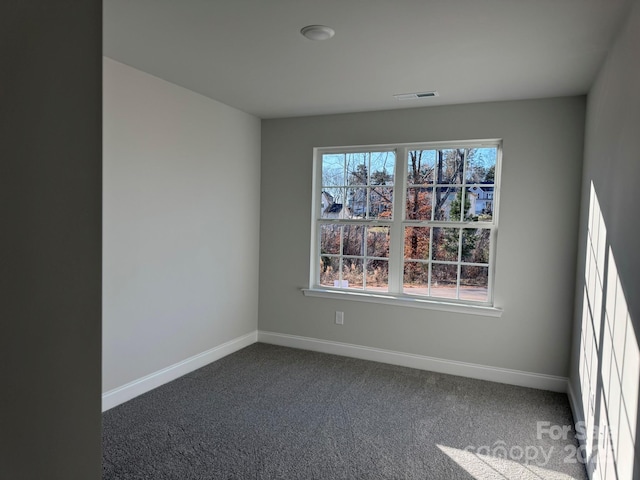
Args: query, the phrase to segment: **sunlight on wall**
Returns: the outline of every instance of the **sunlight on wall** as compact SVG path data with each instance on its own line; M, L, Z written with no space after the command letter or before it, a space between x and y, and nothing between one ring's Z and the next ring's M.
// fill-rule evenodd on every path
M480 454L475 452L437 445L439 449L455 462L475 479L480 480L516 479L521 480L573 480L571 476L540 467L534 464L526 464L505 458L495 456Z
M591 187L582 315L579 374L581 385L583 410L586 424L586 454L593 479L612 480L632 480L634 467L638 402L638 382L640 374L640 352L628 309L624 291L620 281L613 252L608 244L606 228L595 189L592 182Z

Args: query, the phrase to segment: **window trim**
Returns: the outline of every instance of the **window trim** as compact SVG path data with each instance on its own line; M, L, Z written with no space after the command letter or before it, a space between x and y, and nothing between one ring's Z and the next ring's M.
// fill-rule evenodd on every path
M312 288L301 288L303 295L309 297L326 298L336 300L346 300L389 305L424 309L467 314L490 317L501 317L503 312L502 308L478 304L456 303L447 302L446 299L438 300L440 299L433 300L432 297L424 297L404 295L396 295L383 292L378 292L350 289L341 289L321 288L316 287Z
M500 316L503 310L495 306L495 271L499 217L502 155L502 138L471 140L382 144L347 146L317 147L313 149L313 160L311 233L309 283L309 288L302 289L305 296L336 298L440 310L491 316ZM408 294L403 292L402 283L397 277L401 274L401 268L389 269L389 292L366 290L335 288L319 284L319 269L317 261L319 257L319 225L326 219L321 219L317 197L322 188L322 155L334 153L358 153L370 151L394 151L396 155L394 182L393 220L387 221L361 219L354 221L345 220L328 222L336 224L346 224L353 223L365 226L374 222L387 224L390 228L390 245L402 244L404 227L413 223L417 226L424 226L424 221L413 221L405 219L405 208L407 190L406 173L408 151L413 150L432 150L458 148L482 148L493 147L497 148L493 196L492 222L461 221L454 223L429 221L429 227L434 228L441 226L456 226L460 228L487 228L491 230L490 259L488 266L487 302L482 302ZM403 248L396 248L389 251L389 264L403 265ZM464 178L461 188L467 186ZM465 262L459 260L455 263L459 265Z

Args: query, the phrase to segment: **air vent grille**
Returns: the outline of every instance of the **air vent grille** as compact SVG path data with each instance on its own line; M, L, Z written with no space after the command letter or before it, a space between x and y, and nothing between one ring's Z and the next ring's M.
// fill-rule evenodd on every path
M421 99L439 96L438 92L434 91L428 92L419 92L411 93L395 94L393 95L396 99L401 101L408 100L412 100Z

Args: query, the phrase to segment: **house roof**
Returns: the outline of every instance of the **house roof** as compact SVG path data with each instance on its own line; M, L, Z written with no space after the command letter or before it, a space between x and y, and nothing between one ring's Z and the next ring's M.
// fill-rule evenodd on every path
M325 210L325 213L338 213L342 211L343 205L339 203L332 203L332 204L328 206Z

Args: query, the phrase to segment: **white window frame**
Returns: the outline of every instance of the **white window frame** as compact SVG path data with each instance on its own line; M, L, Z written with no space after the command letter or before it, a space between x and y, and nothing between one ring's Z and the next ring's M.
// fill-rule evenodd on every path
M314 148L313 157L313 188L309 288L303 289L305 295L310 296L361 301L449 311L488 316L500 316L503 310L494 305L494 284L500 190L500 177L502 158L502 139L485 139L478 140L349 146L345 147L322 147ZM405 213L407 186L408 152L414 150L461 149L477 148L496 147L497 153L494 181L492 221L467 221L447 222L406 220ZM470 228L486 228L491 230L490 250L488 266L488 296L486 302L442 298L403 293L402 274L404 250L404 226L428 226L432 228L452 226L463 227L466 225ZM339 153L358 153L369 152L394 151L396 155L396 162L394 175L393 220L347 219L333 219L321 218L319 200L322 187L322 158L324 154ZM386 225L390 227L389 280L389 292L383 292L370 290L320 286L320 244L319 225L324 223L368 225ZM465 191L466 179L465 174L461 188ZM457 282L460 287L460 273L458 270ZM461 261L455 261L459 270Z

